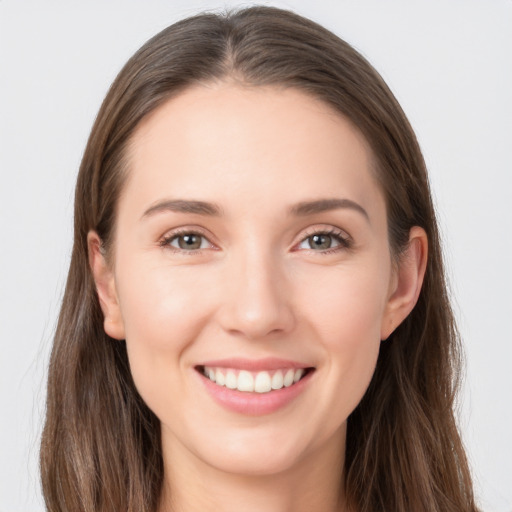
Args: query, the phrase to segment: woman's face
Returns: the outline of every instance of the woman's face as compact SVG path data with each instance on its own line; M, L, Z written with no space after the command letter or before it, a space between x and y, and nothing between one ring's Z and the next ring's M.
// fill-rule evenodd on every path
M273 474L336 452L342 458L347 418L362 398L374 372L381 339L389 335L392 299L396 286L388 245L385 200L372 174L370 152L361 134L348 122L323 103L294 89L238 86L224 83L194 87L169 101L144 120L134 135L129 154L129 174L119 202L114 249L114 268L104 305L107 332L116 338L125 338L133 379L143 399L161 421L164 453L169 457L188 458L226 471L249 474Z

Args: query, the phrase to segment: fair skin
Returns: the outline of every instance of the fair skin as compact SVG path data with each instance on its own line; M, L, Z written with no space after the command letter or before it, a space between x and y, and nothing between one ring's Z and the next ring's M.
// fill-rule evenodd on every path
M113 338L126 341L131 370L139 393L161 421L165 479L160 511L305 511L332 512L344 509L341 488L347 418L360 401L372 377L380 345L411 311L420 291L427 255L427 240L422 228L411 229L410 244L398 267L393 262L388 244L385 201L371 171L371 154L363 137L349 122L321 102L293 89L242 86L224 82L194 86L163 105L140 123L129 150L129 173L120 198L111 264L104 259L97 234L89 233L90 259L105 320L105 331ZM264 383L280 372L283 377L291 369L301 369L298 382L285 386L277 375L276 390L232 390L221 384L230 372L241 381L240 372ZM220 371L220 385L203 374L211 371L215 380Z

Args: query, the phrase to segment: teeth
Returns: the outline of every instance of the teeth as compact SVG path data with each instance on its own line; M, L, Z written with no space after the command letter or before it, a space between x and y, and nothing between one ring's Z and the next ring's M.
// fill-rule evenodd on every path
M274 375L272 378L271 385L272 389L276 390L277 389L281 389L283 386L283 375L280 369Z
M284 377L284 386L287 387L291 386L293 384L294 378L295 373L293 369L289 369L286 373Z
M237 380L238 380L234 372L232 371L228 371L226 375L226 377L225 386L229 388L230 389L236 389L238 384Z
M253 392L255 388L255 384L254 379L251 373L243 370L239 372L238 378L238 382L237 389L240 391Z
M217 369L215 373L215 382L221 386L224 386L225 384L225 376L221 371ZM209 379L212 380L214 379Z
M247 392L266 393L274 390L278 390L284 387L288 387L297 382L304 376L305 369L292 369L278 370L274 373L266 371L254 372L254 373L244 370L224 369L208 367L203 367L203 374L219 386L224 386L230 389L236 389L240 391Z
M264 371L262 372L258 372L256 376L255 383L254 387L256 392L261 393L265 393L271 391L272 387L271 386L271 378L268 372Z

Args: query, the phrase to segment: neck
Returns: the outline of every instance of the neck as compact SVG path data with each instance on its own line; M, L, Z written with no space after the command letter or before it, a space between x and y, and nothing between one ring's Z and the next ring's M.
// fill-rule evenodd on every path
M336 436L314 453L306 456L291 467L277 473L258 475L243 475L225 472L208 464L194 456L180 445L164 446L164 469L165 479L159 512L240 512L306 512L343 512L344 508L344 496L342 487L345 435L338 432Z

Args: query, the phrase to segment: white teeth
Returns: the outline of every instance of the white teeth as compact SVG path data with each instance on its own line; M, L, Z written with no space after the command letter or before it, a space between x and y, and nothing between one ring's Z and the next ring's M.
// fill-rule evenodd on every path
M284 381L283 382L285 387L288 387L292 385L294 380L294 377L295 373L293 369L289 369L286 373L284 377Z
M230 389L236 389L238 385L237 378L234 372L230 370L230 371L227 372L225 382L225 386L229 388Z
M218 368L215 373L215 381L218 385L223 386L225 385L225 376Z
M253 392L255 388L254 378L250 372L243 370L238 374L238 382L237 389L240 391Z
M243 392L250 392L265 393L285 387L289 387L300 380L304 376L305 372L304 368L296 369L278 370L273 373L268 371L252 372L244 370L239 370L222 368L204 367L203 370L204 375L210 380L220 386L224 386L230 389L236 389Z
M304 373L304 370L302 369L297 369L294 374L294 377L293 382L295 383L299 381L302 377Z
M265 393L271 391L272 387L271 386L271 380L270 376L268 372L262 371L264 372L259 372L256 376L254 387L254 390L259 393Z
M272 379L271 384L272 389L276 390L277 389L281 389L283 386L283 375L280 369L273 375Z

